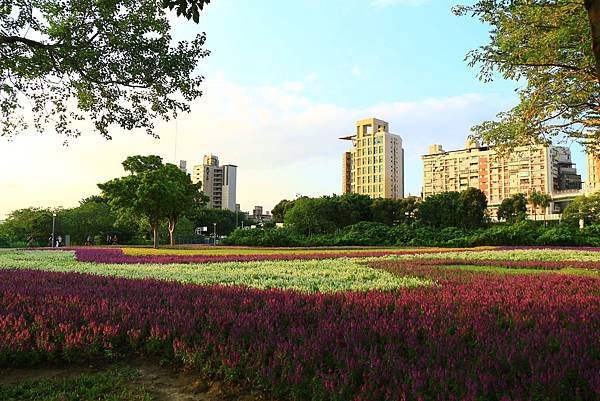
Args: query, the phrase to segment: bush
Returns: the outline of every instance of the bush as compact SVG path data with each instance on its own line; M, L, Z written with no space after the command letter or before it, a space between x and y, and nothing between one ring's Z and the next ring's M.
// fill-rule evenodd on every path
M375 246L386 246L393 245L394 241L391 228L385 224L373 222L361 222L347 227L337 236L336 245L352 245Z
M579 234L577 231L566 225L560 225L555 227L547 228L541 230L541 235L537 239L536 243L539 245L554 245L558 246L573 245L578 245L580 242Z
M348 226L334 234L315 234L308 236L299 235L290 228L237 230L224 242L228 245L249 246L273 246L277 247L294 246L400 246L408 247L421 246L454 247L543 245L556 246L600 246L600 225L590 225L581 230L574 228L567 224L556 224L548 226L542 226L535 222L525 220L513 224L499 223L485 229L470 230L453 227L438 229L412 224L402 224L392 227L380 223L370 222L361 222Z
M251 246L272 246L276 247L299 246L304 246L304 239L290 230L285 228L275 229L266 229L256 228L254 229L237 229L230 234L229 237L224 240L224 245Z

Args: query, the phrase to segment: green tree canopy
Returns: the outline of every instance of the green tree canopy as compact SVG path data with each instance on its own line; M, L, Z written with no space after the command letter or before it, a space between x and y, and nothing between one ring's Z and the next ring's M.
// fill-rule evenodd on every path
M420 202L420 198L412 197L401 199L396 199L382 198L374 199L371 206L372 221L382 223L391 226L399 224L408 224L414 221L416 211L418 208Z
M460 192L459 196L460 210L460 219L461 223L458 227L469 228L477 228L483 226L485 222L487 205L487 199L484 193L479 188L469 188Z
M512 223L526 218L527 208L527 199L524 194L516 194L511 197L503 200L498 208L497 215L498 219L503 219L507 221Z
M286 212L294 206L294 201L286 200L288 199L283 199L276 205L274 207L271 211L273 218L274 222L277 223L283 223Z
M328 233L334 232L337 227L336 205L332 197L323 197L319 198L297 198L293 207L286 212L284 220L285 224L297 233L305 235Z
M480 80L491 81L498 72L502 77L526 83L518 91L520 103L511 110L499 113L497 121L487 121L473 127L473 135L484 143L495 145L502 151L507 151L517 146L539 143L548 144L555 138L570 138L585 144L591 152L600 152L600 36L600 0L478 0L473 5L456 7L454 11L460 15L470 14L491 26L490 42L478 49L472 51L466 56L470 66L480 66Z
M98 186L109 201L109 203L118 213L136 216L147 220L152 230L154 247L157 248L159 244L159 222L164 219L168 220L172 246L174 242L173 233L180 215L190 210L202 200L199 190L201 185L192 183L189 175L182 172L178 167L171 164L162 164L162 159L158 156L130 156L122 163L124 168L130 175L114 179Z
M176 8L178 13L198 21L198 14L207 0L175 1L171 0L0 0L0 136L14 135L32 124L41 133L51 127L60 134L76 136L81 132L76 123L81 120L92 121L95 131L110 139L109 126L119 126L125 129L145 129L148 134L155 135L154 118L170 119L183 111L190 111L188 102L201 95L200 86L202 78L194 73L200 59L209 54L202 47L205 41L204 33L189 41L174 42L165 8ZM33 122L24 117L32 112Z
M575 227L579 226L579 221L583 220L585 225L596 224L600 224L600 191L588 196L580 196L575 198L567 207L564 211L562 217L563 221Z
M449 227L460 227L461 223L461 218L460 213L461 209L460 204L460 192L444 192L426 198L419 206L418 212L419 220L425 225L436 228Z
M9 213L6 220L2 225L3 232L9 237L12 242L25 244L31 238L36 245L45 245L48 243L47 238L51 235L52 229L52 214L60 210L45 208L35 208L34 207L15 210ZM62 221L60 216L55 227L56 232L60 232Z

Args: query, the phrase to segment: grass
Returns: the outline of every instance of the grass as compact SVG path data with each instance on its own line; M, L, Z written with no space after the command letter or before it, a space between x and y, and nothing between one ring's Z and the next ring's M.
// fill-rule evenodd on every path
M151 401L152 398L142 385L136 383L139 378L139 373L132 368L118 367L113 367L109 370L104 372L82 374L71 377L36 380L30 379L14 384L0 384L0 399L4 401Z
M391 291L407 287L413 287L432 284L431 280L409 277L398 277L384 271L372 269L362 263L360 259L295 260L285 261L233 262L202 264L107 264L80 262L75 261L73 251L0 251L0 269L34 269L61 272L74 272L139 279L150 278L203 285L221 284L245 286L262 289L276 288L306 292L368 291L372 290Z

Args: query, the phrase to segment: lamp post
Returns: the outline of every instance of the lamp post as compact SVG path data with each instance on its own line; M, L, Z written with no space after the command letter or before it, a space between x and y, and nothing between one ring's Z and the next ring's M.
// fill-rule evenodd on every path
M55 247L55 219L57 215L54 211L52 214L52 234L51 239L52 237L52 242L51 247Z
M217 233L216 229L217 223L213 223L214 231L214 246L216 246Z

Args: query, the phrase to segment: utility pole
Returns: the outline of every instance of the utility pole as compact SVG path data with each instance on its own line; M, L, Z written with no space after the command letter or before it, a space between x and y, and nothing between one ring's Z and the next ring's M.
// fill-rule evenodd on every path
M55 219L57 215L55 212L53 212L52 217L52 234L51 239L52 237L52 242L51 246L54 247L55 247Z
M216 228L217 224L218 223L213 223L214 231L214 246L216 246L217 234Z

